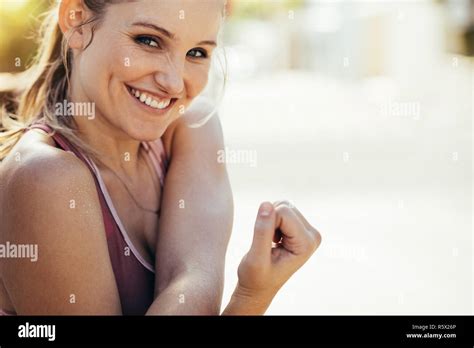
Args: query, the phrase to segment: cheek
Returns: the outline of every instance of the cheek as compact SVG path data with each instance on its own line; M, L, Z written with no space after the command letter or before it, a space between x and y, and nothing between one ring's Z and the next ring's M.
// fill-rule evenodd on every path
M188 73L186 77L187 94L190 99L197 97L204 89L208 83L209 73L209 66L203 66L201 67L191 68Z
M117 105L123 98L123 83L133 80L145 73L148 65L147 62L131 45L120 43L107 42L107 40L96 40L102 44L91 47L85 50L81 62L80 70L82 86L85 93L90 100L95 102L96 106L105 114L108 114L113 105Z
M110 84L116 76L120 76L127 73L125 49L116 45L110 40L97 36L89 47L83 51L80 60L81 60L79 68L80 77L83 89L90 99L94 100L98 106L104 106L104 100L109 100L109 96Z

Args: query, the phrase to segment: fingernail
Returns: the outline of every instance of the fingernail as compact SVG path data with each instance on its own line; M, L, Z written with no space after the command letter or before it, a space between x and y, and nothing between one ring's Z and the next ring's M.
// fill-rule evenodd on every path
M262 217L266 217L271 215L273 209L273 205L271 203L265 202L260 207L259 211L259 215Z

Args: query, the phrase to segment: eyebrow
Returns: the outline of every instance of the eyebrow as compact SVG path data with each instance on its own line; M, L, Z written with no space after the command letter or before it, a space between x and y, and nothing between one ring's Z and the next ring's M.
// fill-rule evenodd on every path
M139 26L148 28L156 31L159 32L169 39L172 40L176 38L176 35L163 28L151 23L140 21L139 22L135 22L131 25L134 26ZM212 40L205 40L200 42L199 41L198 45L204 45L217 46L216 42Z
M215 41L211 40L206 40L199 42L198 45L204 45L217 46L217 43Z
M165 29L154 24L146 22L135 22L131 25L134 26L139 26L148 28L159 32L165 36L170 39L175 39L176 36Z

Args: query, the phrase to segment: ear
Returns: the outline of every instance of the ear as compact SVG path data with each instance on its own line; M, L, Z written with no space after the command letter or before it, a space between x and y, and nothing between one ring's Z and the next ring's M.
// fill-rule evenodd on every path
M74 29L86 20L86 8L82 0L61 0L58 16L58 21L60 28L62 32L65 37L69 37L69 47L73 49L82 49L86 44L86 38L82 27L76 30Z

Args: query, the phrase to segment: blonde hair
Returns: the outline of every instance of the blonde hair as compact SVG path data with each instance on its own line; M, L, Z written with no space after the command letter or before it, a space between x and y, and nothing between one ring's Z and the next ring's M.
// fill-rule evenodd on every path
M125 0L83 0L84 5L93 13L92 17L64 36L58 24L59 1L47 12L42 23L39 37L40 41L38 52L29 68L24 72L15 77L15 85L0 90L0 152L0 161L4 159L19 140L26 129L36 122L40 120L53 129L53 131L62 135L77 148L88 155L97 156L97 152L81 140L77 135L77 129L73 117L58 115L55 111L55 106L68 99L72 61L71 51L68 47L68 40L73 31L87 24L92 24L90 41L86 47L93 41L94 31L98 27L108 5L121 2ZM189 127L199 127L210 119L217 109L217 104L213 111L200 122ZM226 0L223 0L223 18L225 18ZM228 74L224 72L224 89Z
M46 14L41 26L39 38L40 42L38 52L29 68L17 77L15 85L0 91L3 95L0 111L0 161L5 158L27 128L32 124L41 120L52 128L54 132L64 135L73 145L87 153L94 151L76 135L76 127L73 117L62 116L55 113L55 105L68 99L72 58L68 43L69 35L63 35L58 23L59 1ZM93 23L91 43L94 31L105 10L106 6L117 1L91 0L83 0L84 5L94 14L91 18L72 30L76 30L85 25Z

